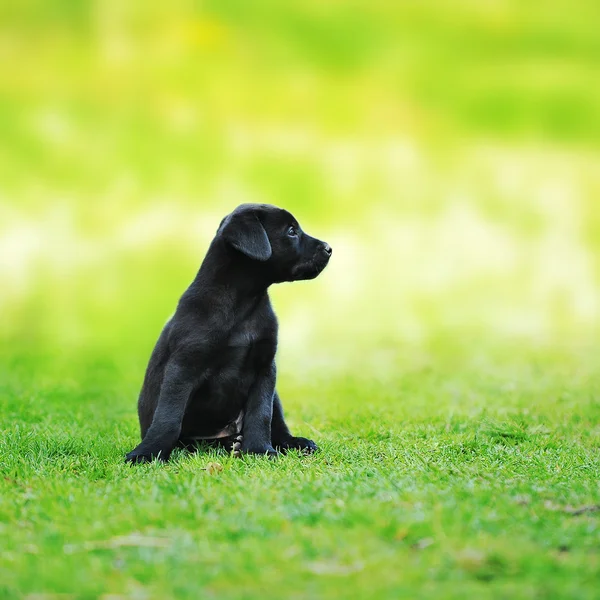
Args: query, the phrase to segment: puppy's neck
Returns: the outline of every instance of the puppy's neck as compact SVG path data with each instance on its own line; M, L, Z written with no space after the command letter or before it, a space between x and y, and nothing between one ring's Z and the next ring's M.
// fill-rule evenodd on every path
M213 242L189 290L198 298L210 295L218 296L221 302L230 303L234 306L254 301L265 295L271 283L264 274L264 266L259 264L236 251L223 244Z

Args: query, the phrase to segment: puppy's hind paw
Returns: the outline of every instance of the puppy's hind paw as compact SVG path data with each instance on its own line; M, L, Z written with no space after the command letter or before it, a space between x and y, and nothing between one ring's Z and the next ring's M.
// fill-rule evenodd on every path
M278 453L273 447L269 446L264 447L264 446L252 446L241 449L241 453L244 455L248 455L265 456L270 459L275 459L278 455Z
M232 447L231 453L232 457L237 458L241 456L241 449L242 445L243 437L242 435L238 435L234 440Z

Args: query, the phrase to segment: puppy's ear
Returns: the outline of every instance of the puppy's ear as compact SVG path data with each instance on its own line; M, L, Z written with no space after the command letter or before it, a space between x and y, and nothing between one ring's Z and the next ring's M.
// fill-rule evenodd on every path
M266 261L271 257L272 251L270 242L263 226L255 214L250 212L236 213L227 218L220 229L220 233L224 240L236 249L252 259L262 261Z

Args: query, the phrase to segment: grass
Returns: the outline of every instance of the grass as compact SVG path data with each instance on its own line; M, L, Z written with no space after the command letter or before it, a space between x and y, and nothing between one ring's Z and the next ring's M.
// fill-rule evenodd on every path
M121 458L136 442L135 385L140 369L105 362L99 365L89 354L63 361L39 357L12 359L10 371L3 373L3 418L0 491L0 596L15 599L38 593L71 597L194 598L254 598L274 593L281 598L505 597L518 598L596 598L600 570L600 531L598 527L600 415L598 365L583 348L556 352L540 349L483 349L476 361L465 349L449 341L425 352L432 362L424 367L419 351L396 381L320 375L302 382L285 368L280 385L294 430L317 439L323 450L311 457L292 455L270 461L260 458L235 459L216 451L176 455L169 465L126 466Z

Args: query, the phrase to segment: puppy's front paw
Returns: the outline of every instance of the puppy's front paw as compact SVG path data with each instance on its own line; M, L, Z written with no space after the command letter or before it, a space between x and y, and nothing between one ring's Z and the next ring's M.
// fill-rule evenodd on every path
M164 462L168 461L168 456L159 451L157 453L140 451L136 449L128 453L125 458L125 462L133 464L145 463L152 462L152 460L156 460Z
M294 437L292 436L277 444L277 447L283 454L290 450L298 450L305 454L310 454L315 452L318 450L318 446L312 440L301 437Z
M242 441L241 448L241 453L246 454L251 454L265 456L269 458L275 458L278 454L276 450L270 445L266 446L249 446L245 447Z

